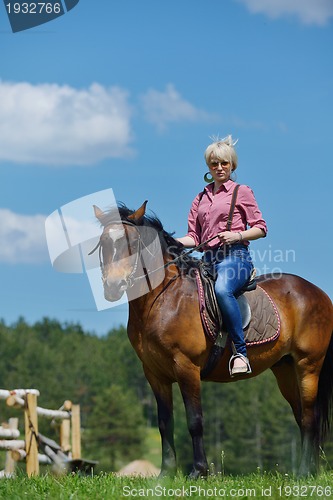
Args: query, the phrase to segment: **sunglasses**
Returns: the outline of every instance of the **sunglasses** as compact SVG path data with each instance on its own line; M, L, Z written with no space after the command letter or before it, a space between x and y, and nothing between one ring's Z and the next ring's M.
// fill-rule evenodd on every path
M211 163L210 161L209 167L214 170L218 168L219 165L221 165L221 167L225 167L229 165L231 163L227 161L212 161Z

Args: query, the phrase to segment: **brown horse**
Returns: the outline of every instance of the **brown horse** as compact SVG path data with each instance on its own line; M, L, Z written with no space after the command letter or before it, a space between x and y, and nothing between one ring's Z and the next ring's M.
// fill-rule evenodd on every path
M173 412L172 383L178 383L184 402L189 432L192 438L194 459L191 478L207 475L208 466L203 443L203 418L200 392L201 388L200 372L205 365L213 342L205 336L200 318L196 283L191 277L190 268L196 265L195 259L175 261L175 255L181 256L184 252L182 247L163 227L157 217L145 215L146 202L135 212L122 205L118 208L116 219L113 212L104 213L98 207L94 207L96 216L103 226L99 247L105 299L112 301L118 300L126 290L129 297L128 337L142 363L145 375L152 388L157 402L159 427L162 445L162 459L161 474L174 474L176 470L176 457L173 434ZM295 275L285 274L279 276L267 275L259 278L260 286L269 293L278 308L281 324L280 336L268 345L260 345L249 348L249 356L254 377L270 368L274 374L281 392L290 405L301 432L302 446L300 469L301 476L315 471L318 464L319 450L329 429L332 417L333 395L333 309L331 300L324 292L313 284ZM144 267L139 271L138 261L140 254L147 245L144 228L154 229L158 235L163 257L164 277L159 285L147 288L147 282L140 273L149 274ZM231 382L228 367L228 361L232 353L228 346L219 362L206 380L218 382ZM137 287L145 280L146 289L131 298L131 291L137 278Z

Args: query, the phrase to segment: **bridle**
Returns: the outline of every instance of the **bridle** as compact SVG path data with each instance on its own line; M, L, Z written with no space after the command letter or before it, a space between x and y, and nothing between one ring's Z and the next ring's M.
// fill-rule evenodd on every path
M103 261L102 254L102 238L108 228L112 225L119 224L127 226L134 227L137 232L138 236L138 248L136 253L135 262L132 270L126 280L127 285L129 289L134 285L136 281L143 278L147 278L148 272L147 270L143 275L139 276L134 276L137 270L142 249L144 248L150 253L151 253L147 247L143 242L141 236L138 226L136 224L129 221L114 221L104 227L104 229L96 246L90 251L88 255L92 255L98 248L99 254L99 258L100 266L102 273L102 281L104 286L106 279L104 276L104 271L105 265ZM198 245L184 252L173 259L167 262L163 265L153 270L149 270L149 274L153 273L166 268L170 265L175 264L183 259L193 252L199 250L203 247L208 243L217 237L217 234Z
M106 279L104 275L104 271L105 265L103 261L102 254L102 238L103 236L111 225L119 224L123 225L127 225L136 229L138 236L138 248L136 253L134 265L132 271L126 279L126 283L129 288L133 286L135 280L141 278L139 277L133 278L137 270L140 256L141 254L142 241L140 232L137 225L128 221L115 221L105 226L101 236L97 244L93 249L88 255L92 255L98 248L100 266L102 273L102 281L104 286ZM125 232L126 236L127 238L127 234Z

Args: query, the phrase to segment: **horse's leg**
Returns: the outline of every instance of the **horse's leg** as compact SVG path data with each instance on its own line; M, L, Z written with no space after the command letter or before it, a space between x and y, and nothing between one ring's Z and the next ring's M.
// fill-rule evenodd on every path
M302 444L302 451L299 472L301 476L317 472L319 463L319 453L318 430L316 424L315 408L318 391L319 373L314 369L314 365L308 360L303 359L296 364L296 368L298 376L302 406L302 420L301 424Z
M299 475L303 476L316 471L318 467L319 452L319 448L316 436L317 436L315 418L315 406L318 388L318 384L319 376L314 369L315 365L305 358L297 362L292 357L287 357L271 368L277 380L281 393L291 406L297 423L300 429L302 442L301 461L299 469Z
M178 385L179 385L185 407L188 429L192 439L193 453L193 467L189 476L191 479L195 479L199 477L207 476L208 472L208 464L203 443L203 417L201 399L201 386L199 369L185 369L185 364L178 365L177 376Z
M161 439L162 451L162 460L160 477L167 476L174 476L177 470L175 446L174 443L174 426L173 407L172 384L161 383L145 366L144 369L146 377L151 386L155 396L157 404L158 418L158 422Z
M299 387L295 367L295 363L292 357L288 355L288 357L283 358L275 365L271 369L275 377L282 395L289 404L292 410L301 433L302 417L302 408Z

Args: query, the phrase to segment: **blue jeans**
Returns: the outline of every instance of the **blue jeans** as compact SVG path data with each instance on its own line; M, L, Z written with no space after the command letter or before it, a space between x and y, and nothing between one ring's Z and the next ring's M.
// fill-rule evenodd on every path
M237 244L229 247L210 250L206 252L204 259L209 262L213 262L216 275L215 288L216 297L221 311L224 324L234 343L237 353L247 356L246 346L243 332L241 315L235 294L242 288L249 278L252 272L253 266L250 254L246 246L241 244Z

